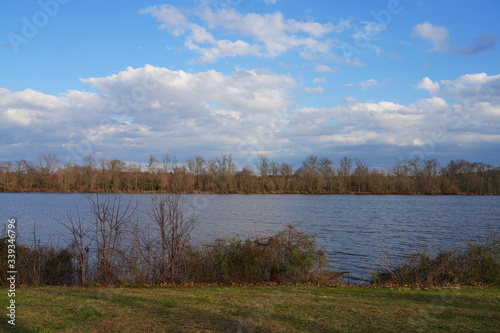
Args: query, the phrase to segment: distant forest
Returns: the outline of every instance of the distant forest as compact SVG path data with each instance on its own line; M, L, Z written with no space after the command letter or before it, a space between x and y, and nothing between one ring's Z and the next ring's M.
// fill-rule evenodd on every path
M37 156L37 161L0 162L0 192L108 192L141 193L167 192L174 193L278 193L347 194L500 194L500 167L478 162L470 162L463 160L450 161L446 166L440 166L437 160L416 158L397 162L394 167L382 171L371 168L370 164L361 159L345 157L335 162L328 158L309 155L298 168L283 162L274 162L264 155L258 157L254 167L237 168L231 154L224 154L208 159L196 155L182 163L167 154L159 160L152 155L145 164L124 162L120 160L96 159L91 156L85 157L80 165L72 162L64 163L54 154L46 154Z

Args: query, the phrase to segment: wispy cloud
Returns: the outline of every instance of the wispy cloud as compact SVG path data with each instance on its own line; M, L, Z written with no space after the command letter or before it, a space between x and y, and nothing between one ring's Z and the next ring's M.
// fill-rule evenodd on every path
M447 28L435 25L428 22L424 22L413 27L412 31L412 35L417 38L425 40L429 42L433 45L432 51L436 51L461 55L466 56L474 55L480 53L493 49L498 39L496 35L488 34L476 37L474 42L465 46L458 46L452 44L449 36L449 32Z
M380 82L374 79L369 79L362 81L360 84L361 87L366 89L372 87L381 85L380 84Z
M332 67L325 65L317 65L314 70L317 72L327 72L331 73L340 70L339 68L335 66L336 67Z
M262 14L252 13L242 13L233 8L223 9L215 11L208 4L203 4L193 10L185 10L169 5L150 6L139 13L152 15L161 23L159 29L166 30L178 37L184 36L186 48L197 53L199 57L195 62L206 63L214 62L221 58L227 57L249 55L261 57L275 57L296 49L300 55L306 59L310 58L315 54L324 54L330 52L335 39L330 35L341 32L349 27L349 20L342 20L336 25L330 22L322 23L311 21L299 21L292 19L287 19L279 12ZM219 39L213 35L217 29L222 30L224 35L239 36L233 39Z
M343 98L342 102L345 103L356 103L357 101L357 99L353 97L347 97Z
M323 77L317 77L313 79L313 83L325 83L327 82L327 78Z
M308 94L319 94L324 92L324 88L322 87L307 87L303 90Z

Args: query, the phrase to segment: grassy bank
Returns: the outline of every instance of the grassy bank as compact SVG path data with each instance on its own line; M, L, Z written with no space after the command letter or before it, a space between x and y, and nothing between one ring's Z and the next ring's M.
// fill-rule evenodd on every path
M305 286L282 285L261 287L253 286L241 287L206 286L176 287L53 287L19 288L16 293L16 329L7 323L4 305L8 304L7 289L0 290L0 303L3 312L0 321L0 330L11 332L228 332L442 332L496 332L500 324L500 287L471 287L423 290L412 288L380 288Z

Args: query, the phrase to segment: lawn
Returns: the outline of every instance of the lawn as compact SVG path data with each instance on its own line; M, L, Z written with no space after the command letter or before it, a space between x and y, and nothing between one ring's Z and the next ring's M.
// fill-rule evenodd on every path
M9 300L6 289L0 290L0 302L3 313L0 322L0 330L8 332L232 332L447 332L498 332L500 325L500 287L472 287L431 289L425 290L414 288L385 288L307 286L282 285L278 286L209 286L163 287L42 287L18 288L16 292L16 327L7 323L6 308Z

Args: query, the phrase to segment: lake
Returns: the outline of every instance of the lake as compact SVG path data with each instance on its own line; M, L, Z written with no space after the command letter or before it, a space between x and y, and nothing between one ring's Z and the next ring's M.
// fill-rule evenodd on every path
M424 246L435 250L462 247L468 242L482 240L488 233L500 231L500 196L424 196L378 195L287 195L187 194L188 211L198 220L192 236L198 241L207 241L216 237L266 235L282 230L288 223L305 232L315 234L317 242L324 250L335 270L349 271L354 280L369 279L371 271L381 266L387 256L396 261L401 259L403 255L419 250ZM2 215L1 225L7 225L8 219L14 217L18 220L19 241L31 244L35 233L42 243L58 246L65 246L68 232L59 222L67 222L67 212L76 212L76 206L90 221L88 194L18 193L0 193L0 211ZM131 198L138 201L138 215L141 225L145 226L150 222L146 212L150 204L150 194L122 194L122 202Z

